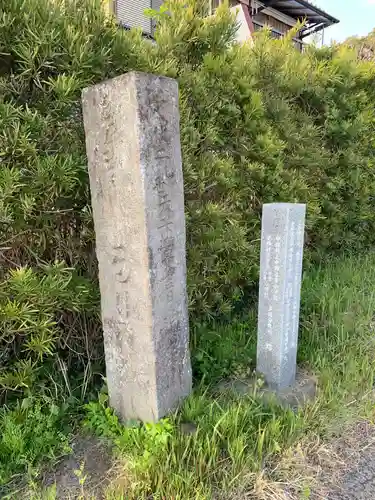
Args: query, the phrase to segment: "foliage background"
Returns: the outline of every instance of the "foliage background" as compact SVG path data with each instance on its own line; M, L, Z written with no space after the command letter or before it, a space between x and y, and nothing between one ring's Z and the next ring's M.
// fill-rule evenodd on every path
M375 28L366 36L362 37L351 37L346 40L345 45L348 46L356 51L358 56L362 60L375 62Z
M91 378L102 371L101 335L94 239L81 112L80 97L82 88L131 70L147 71L176 78L180 86L181 131L187 220L188 282L191 317L204 322L213 317L227 317L231 312L252 305L258 274L261 205L276 201L308 203L305 265L327 252L365 251L375 243L374 177L375 71L373 63L358 60L356 51L344 46L319 49L310 46L302 55L291 46L290 39L272 41L266 33L259 33L254 44L234 45L236 24L225 5L214 16L206 19L204 1L188 0L186 9L179 0L166 1L170 16L160 12L155 44L143 39L140 32L119 29L96 0L0 0L0 238L1 244L0 297L0 391L5 402L31 391L38 382L38 391L48 391L51 383L62 383L70 394L76 390L84 399ZM76 388L70 387L73 372Z

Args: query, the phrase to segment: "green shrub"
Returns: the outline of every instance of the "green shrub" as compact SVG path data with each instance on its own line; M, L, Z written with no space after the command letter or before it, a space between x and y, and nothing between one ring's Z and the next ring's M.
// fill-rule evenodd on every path
M193 371L198 379L213 384L223 379L235 376L241 378L245 378L251 375L255 367L256 351L256 316L252 310L252 313L242 318L231 319L231 321L213 321L206 323L193 325L191 330L192 346L194 354L192 361L193 363Z
M59 285L60 274L51 288L53 303L46 302L41 289L28 297L22 289L8 299L1 295L2 325L0 349L7 345L7 364L13 364L14 376L29 363L58 352L73 352L68 368L77 371L76 352L83 368L96 356L85 348L98 345L97 291L97 273L80 100L80 93L84 87L133 69L177 77L180 87L181 133L186 202L189 299L193 319L228 314L247 297L246 293L256 285L258 273L261 204L272 201L307 202L306 263L325 251L365 250L375 243L374 176L374 65L358 61L355 52L345 48L308 49L303 55L296 51L288 38L281 41L270 40L266 32L257 35L254 45L234 46L235 21L224 5L214 17L204 18L204 1L189 0L187 9L177 0L165 2L170 15L160 14L155 45L142 38L141 32L120 30L100 7L99 2L87 0L0 0L0 234L5 265L1 271L5 289L18 273L48 281L46 267L63 260L74 276L68 291ZM29 322L21 328L14 316L16 310ZM33 271L7 271L28 265ZM72 284L79 278L79 294Z
M81 310L89 311L97 302L96 292L87 280L76 276L72 269L68 269L59 262L52 265L43 265L38 273L29 268L19 268L10 270L8 275L0 285L0 340L1 346L0 393L9 390L29 394L38 373L43 367L43 361L55 354L59 338L65 338L69 322L68 317L69 313L73 318Z

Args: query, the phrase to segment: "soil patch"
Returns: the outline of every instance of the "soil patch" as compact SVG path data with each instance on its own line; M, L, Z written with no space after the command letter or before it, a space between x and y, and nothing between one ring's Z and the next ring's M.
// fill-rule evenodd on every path
M43 483L46 488L56 483L56 499L72 500L79 498L84 490L85 496L92 497L96 499L103 498L102 492L109 483L111 478L111 473L113 469L113 458L110 451L103 442L91 436L77 436L72 443L72 452L69 456L65 457L55 466L54 470L45 472L43 478ZM77 471L81 469L81 476ZM83 482L83 485L80 484L80 478Z

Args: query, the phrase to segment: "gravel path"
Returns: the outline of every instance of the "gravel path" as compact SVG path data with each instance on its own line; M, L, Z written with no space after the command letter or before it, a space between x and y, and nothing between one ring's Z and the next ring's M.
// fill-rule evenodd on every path
M327 500L371 500L375 498L375 444L374 444L366 450L357 466L353 470L346 474L340 487L334 492L328 494Z
M318 491L312 495L312 499L331 500L375 500L375 427L367 422L362 422L353 428L352 432L344 439L340 439L337 444L335 450L337 461L341 464L339 468L333 467L332 470L323 470Z

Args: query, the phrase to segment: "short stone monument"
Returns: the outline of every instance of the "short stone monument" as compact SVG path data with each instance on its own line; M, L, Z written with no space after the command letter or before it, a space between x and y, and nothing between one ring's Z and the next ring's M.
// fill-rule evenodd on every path
M185 229L183 185L179 127L178 88L176 80L147 74L132 72L83 90L82 99L93 213L96 236L96 250L98 261L107 379L110 403L122 419L139 419L145 421L156 421L175 408L191 391L192 379L189 349L186 282Z
M257 359L257 371L263 374L266 382L270 388L280 391L290 386L294 383L296 375L296 362L299 324L300 298L306 205L302 204L280 203L263 205L261 248L259 297L258 324Z

